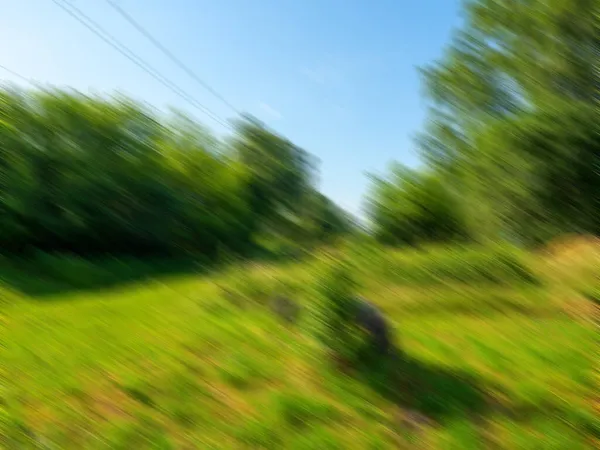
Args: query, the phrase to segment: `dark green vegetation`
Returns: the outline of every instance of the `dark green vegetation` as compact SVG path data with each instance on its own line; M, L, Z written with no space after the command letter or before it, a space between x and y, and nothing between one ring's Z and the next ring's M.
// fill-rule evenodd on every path
M180 113L159 114L129 99L88 97L74 91L0 91L0 279L0 448L455 448L584 449L598 447L597 332L600 260L597 237L600 230L600 164L598 100L598 0L472 0L465 5L466 21L441 59L423 71L433 111L420 141L426 165L413 171L394 164L387 176L374 176L369 198L370 230L360 232L347 215L316 189L316 161L306 152L248 116L239 118L230 137L216 140L201 126ZM365 349L368 337L354 323L356 293L365 296L388 316L394 348L388 356L372 358ZM303 306L298 324L286 324L268 309L274 294L290 297Z
M81 255L116 254L137 255L178 255L194 253L211 260L224 254L250 254L255 246L256 239L266 232L281 239L322 242L350 226L344 214L314 189L314 163L305 152L250 118L241 119L235 124L236 133L227 143L216 140L201 126L177 112L163 118L142 105L125 98L102 99L65 91L29 92L3 89L0 93L0 179L2 195L0 199L0 244L4 250L22 254L37 250L75 253Z

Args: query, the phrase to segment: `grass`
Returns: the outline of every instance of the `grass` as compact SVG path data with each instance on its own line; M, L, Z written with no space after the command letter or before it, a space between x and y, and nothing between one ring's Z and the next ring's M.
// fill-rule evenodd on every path
M310 274L306 264L253 267L244 267L245 279L234 288L252 300L244 309L224 300L219 286L236 278L236 270L212 275L184 272L177 276L148 276L129 284L110 283L100 288L88 280L88 289L58 290L50 275L32 280L37 289L6 288L0 304L0 447L10 449L45 448L154 448L293 448L302 449L453 448L594 449L600 429L594 409L598 401L594 375L598 333L588 314L573 314L574 306L586 301L576 288L540 274L541 283L515 281L514 272L507 276L510 282L492 282L479 275L454 278L452 262L434 266L444 277L444 283L434 282L422 274L407 281L376 272L363 286L363 292L390 317L399 354L374 366L337 369L313 336L311 315L306 313L297 327L286 327L258 300L266 294L260 289L282 276L299 284L294 292L304 305L311 307ZM4 274L10 272L10 279L25 279L24 268L4 262ZM416 260L423 255L394 255L418 273ZM498 274L498 266L485 261L484 266ZM455 253L444 261L457 260ZM47 281L53 289L42 289Z

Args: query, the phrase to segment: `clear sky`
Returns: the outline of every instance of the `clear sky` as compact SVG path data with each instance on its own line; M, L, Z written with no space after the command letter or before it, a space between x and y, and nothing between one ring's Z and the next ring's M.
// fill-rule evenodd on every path
M424 122L426 108L416 67L432 61L440 55L453 29L459 25L460 0L117 0L118 4L239 110L250 112L279 132L320 159L320 189L352 213L359 213L368 182L364 172L381 172L392 159L411 165L418 164L413 138ZM224 129L183 101L89 31L49 0L0 0L0 64L39 82L97 92L121 91L162 109L170 105L184 109L219 133ZM181 71L102 0L67 0L82 10L167 77L224 119L233 117L231 110ZM0 77L22 84L21 80L0 70Z

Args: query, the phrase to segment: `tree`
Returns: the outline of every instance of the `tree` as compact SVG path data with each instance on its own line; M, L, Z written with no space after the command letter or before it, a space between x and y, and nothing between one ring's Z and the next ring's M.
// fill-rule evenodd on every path
M334 238L350 233L353 229L352 221L349 215L345 211L324 195L315 190L310 199L308 210L309 220L311 227L313 236L320 242L327 242Z
M7 90L0 93L0 147L1 151L0 222L4 225L0 240L4 248L30 246L44 250L60 251L65 250L88 254L99 251L120 253L202 251L212 255L221 240L237 248L247 238L245 216L250 209L244 194L243 175L208 145L212 141L203 129L193 122L179 119L177 126L159 122L151 111L124 97L108 99L88 97L75 92L53 90L28 92Z
M251 248L256 234L284 217L303 218L302 206L313 193L314 163L306 152L249 117L238 122L238 133L233 146L227 146L190 117L178 111L162 118L149 108L123 96L105 97L86 96L78 92L52 89L44 91L7 90L0 90L0 243L5 250L21 251L30 248L48 251L66 251L89 255L97 253L123 253L137 255L150 253L173 254L197 252L213 258L222 250L243 254Z
M513 233L526 240L542 240L561 232L572 230L598 232L596 215L598 171L586 170L596 166L598 103L598 60L600 47L597 0L476 0L466 3L465 25L455 36L442 59L424 69L423 74L432 108L429 122L419 141L427 162L448 183L458 189L470 217L484 220L485 226L472 222L470 226L474 234L484 239ZM518 222L530 221L528 226Z
M421 242L434 241L445 241L464 237L464 227L460 204L435 173L427 172L419 172L396 164L391 167L389 175L383 179L372 175L372 185L369 200L370 217L375 227L374 231L377 239L384 243L393 245L406 244L414 245Z
M254 213L257 227L274 226L287 216L298 214L299 208L308 192L312 189L314 181L315 162L309 154L286 139L269 130L261 122L247 115L236 123L236 135L233 140L232 145L233 150L247 171L247 179L250 198L251 209Z

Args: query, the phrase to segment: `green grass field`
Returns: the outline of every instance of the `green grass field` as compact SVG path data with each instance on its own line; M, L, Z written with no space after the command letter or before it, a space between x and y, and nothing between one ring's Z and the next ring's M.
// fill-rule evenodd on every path
M600 430L595 372L598 344L593 302L583 297L581 286L595 283L595 277L584 271L580 278L561 276L566 268L545 269L536 255L530 258L541 273L539 284L479 275L466 265L450 270L451 263L399 265L408 278L378 270L363 278L362 291L389 316L402 357L368 368L338 368L313 336L312 296L309 288L296 291L306 311L297 327L287 327L259 302L249 302L244 310L225 301L214 281L231 280L235 274L156 273L122 284L67 289L69 282L47 272L28 277L22 266L0 264L0 274L7 282L1 308L0 447L10 449L45 448L139 449L246 448L341 449L420 448L449 449L594 449ZM302 287L311 285L308 263L244 268L246 289L268 285L272 276L285 276Z

